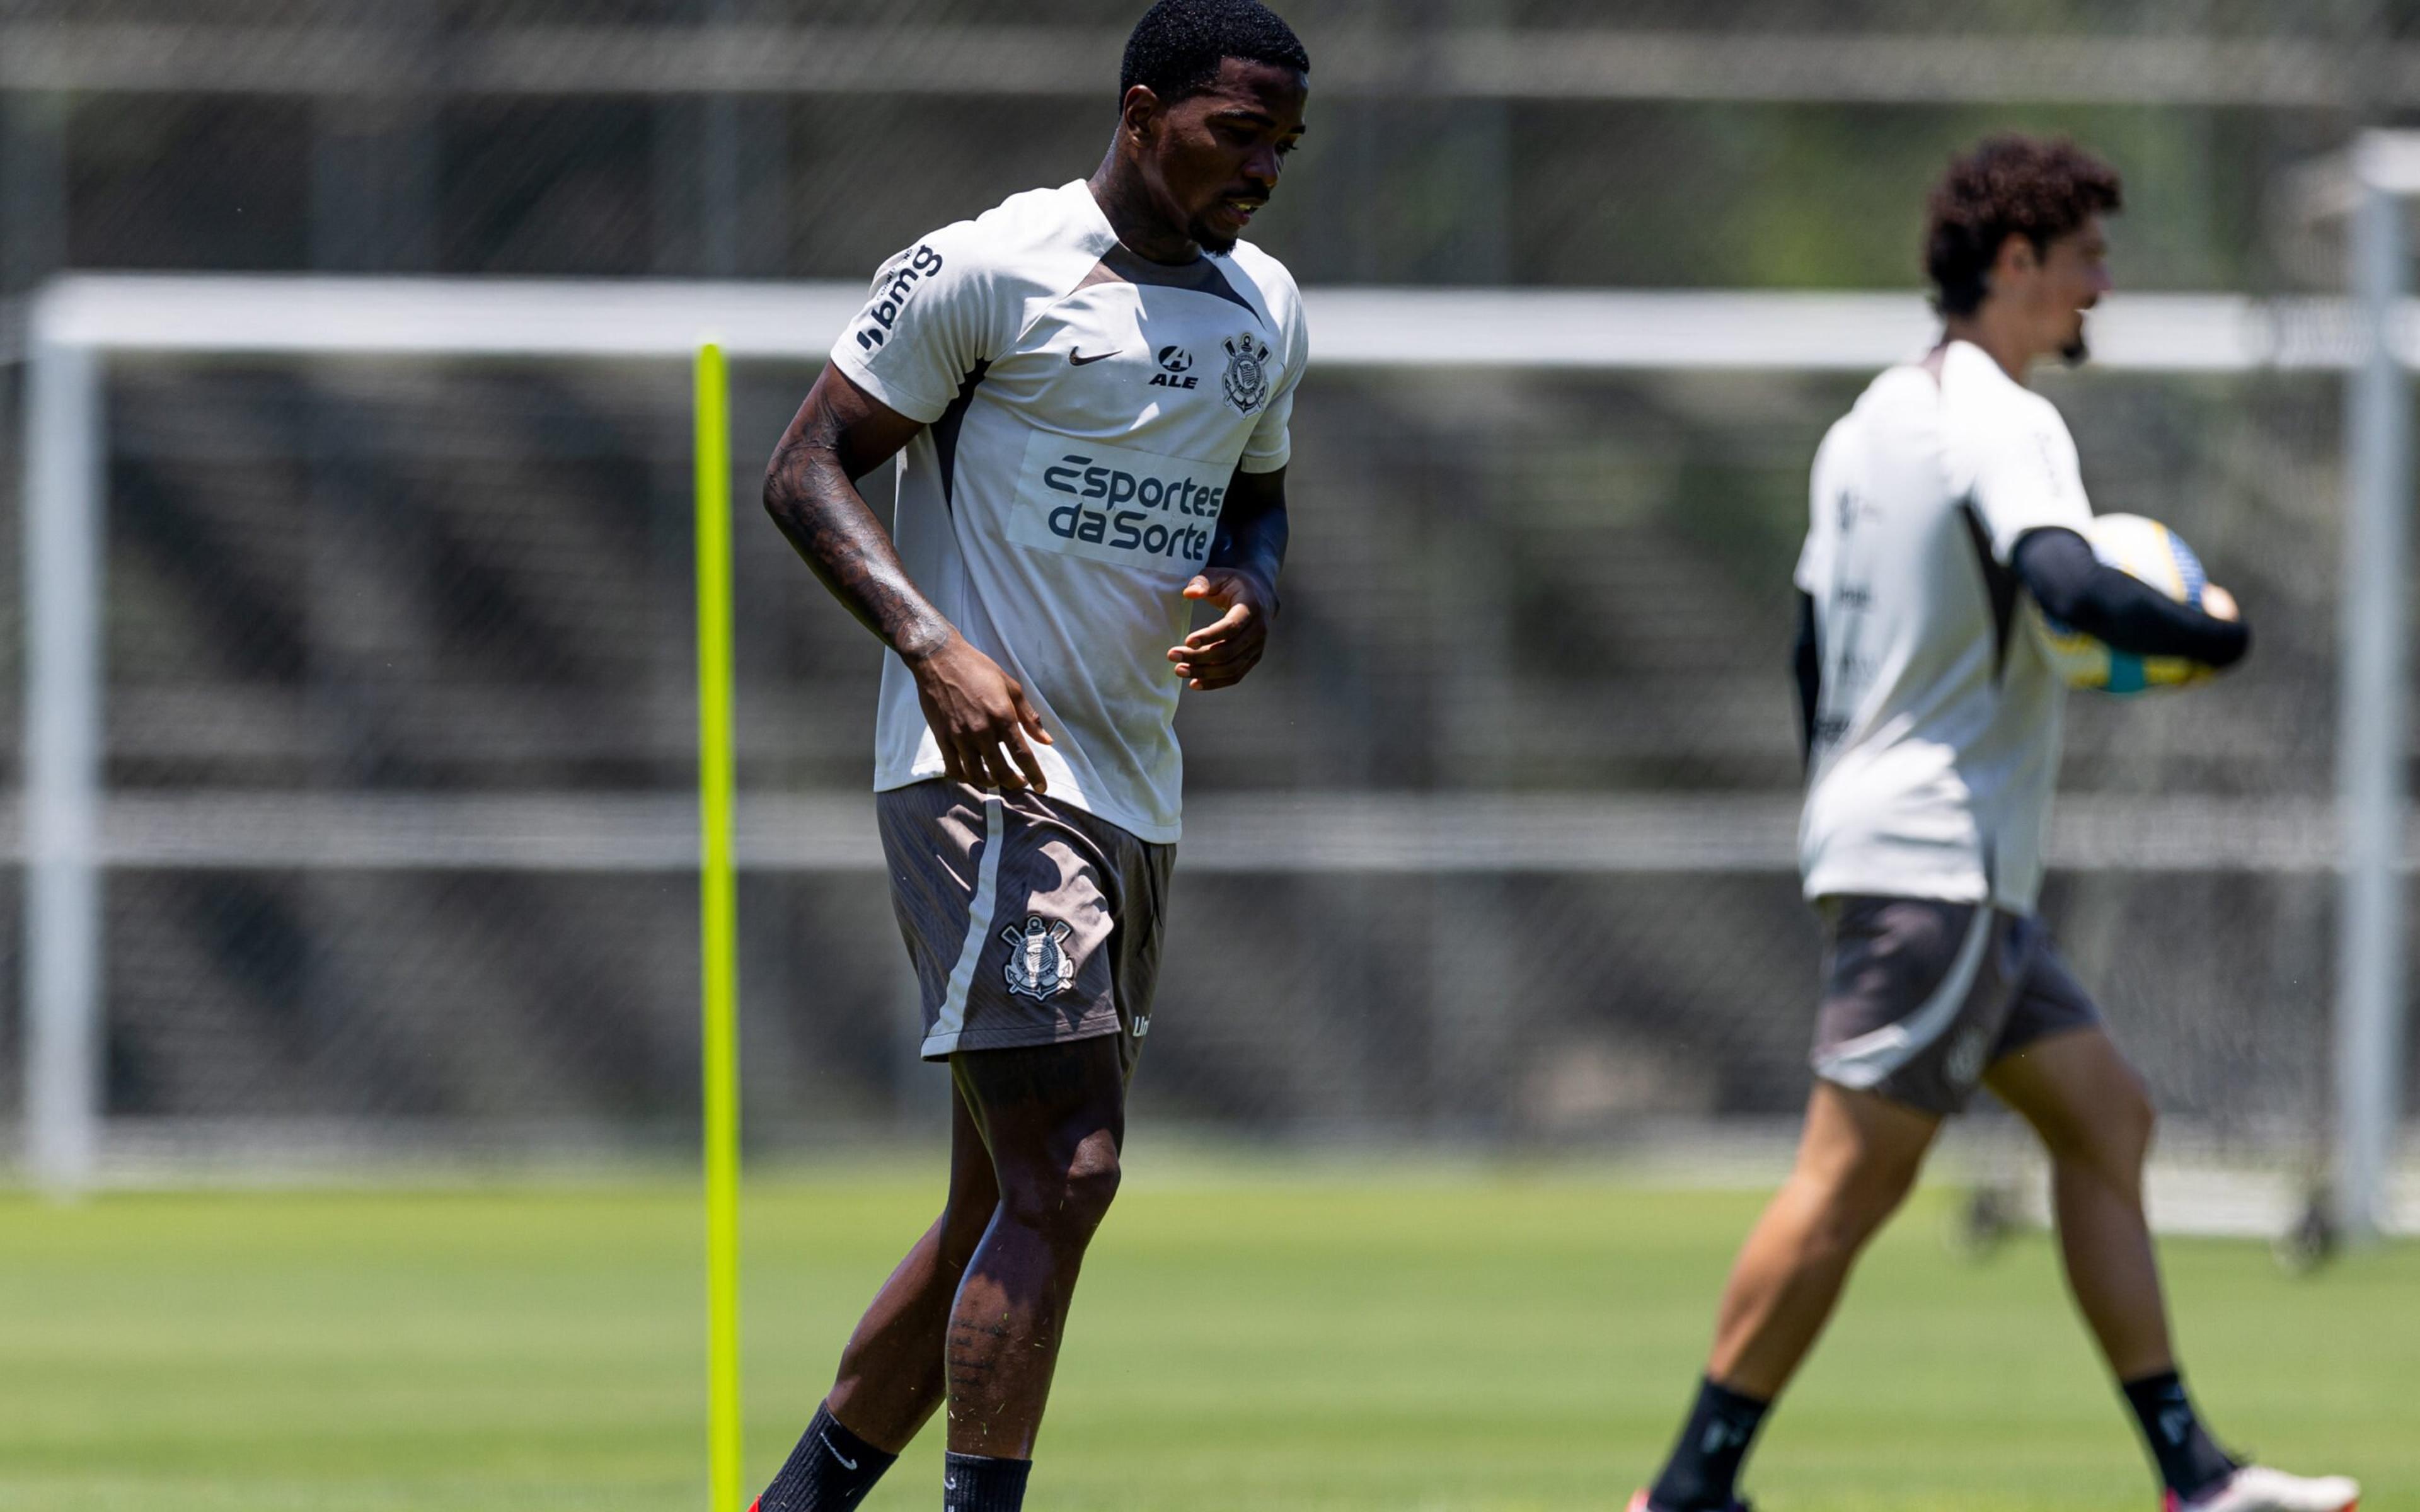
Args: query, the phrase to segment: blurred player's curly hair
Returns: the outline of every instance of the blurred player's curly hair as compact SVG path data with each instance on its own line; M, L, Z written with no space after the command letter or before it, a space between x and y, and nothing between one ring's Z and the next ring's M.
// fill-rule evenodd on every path
M1120 97L1138 84L1150 87L1163 103L1172 103L1206 89L1218 76L1223 59L1232 57L1310 72L1308 52L1287 23L1257 0L1157 0L1137 23L1125 47L1121 72Z
M2041 139L2012 133L1989 137L1971 152L1953 161L1930 195L1925 239L1926 270L1935 288L1935 306L1945 316L1971 315L1986 296L1988 272L2009 235L2024 235L2038 250L2082 226L2090 216L2121 208L2122 186L2116 169L2069 141Z

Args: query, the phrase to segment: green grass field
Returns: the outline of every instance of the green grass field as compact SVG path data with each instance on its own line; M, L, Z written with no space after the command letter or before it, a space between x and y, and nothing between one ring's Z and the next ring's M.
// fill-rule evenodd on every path
M703 1508L701 1224L690 1191L659 1187L112 1197L67 1210L0 1198L0 1508L47 1512L455 1512ZM1032 1488L1036 1511L1270 1508L1619 1508L1678 1423L1729 1254L1758 1204L1755 1195L1657 1193L1573 1172L1258 1171L1230 1166L1160 1174L1141 1151L1085 1278ZM2046 1242L2028 1237L1979 1266L1947 1253L1943 1198L1924 1197L1878 1245L1821 1353L1769 1431L1748 1480L1765 1512L1970 1508L2009 1512L2144 1512L2155 1504L2140 1454L2069 1312ZM2286 1464L2362 1475L2374 1507L2420 1506L2420 1250L2363 1257L2306 1281L2282 1276L2257 1245L2174 1242L2166 1251L2194 1381L2220 1431ZM903 1167L877 1178L780 1180L749 1191L745 1304L751 1486L768 1475L815 1402L856 1311L935 1205L938 1172ZM937 1504L939 1443L929 1431L869 1504L891 1512Z

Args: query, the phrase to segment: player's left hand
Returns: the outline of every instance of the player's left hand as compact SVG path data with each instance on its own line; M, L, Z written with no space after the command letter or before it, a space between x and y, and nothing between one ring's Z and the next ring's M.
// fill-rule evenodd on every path
M1192 689L1207 691L1229 687L1240 681L1262 658L1277 604L1274 589L1254 574L1229 568L1210 568L1193 578L1182 592L1187 600L1204 601L1226 610L1217 621L1195 631L1166 654L1177 675Z

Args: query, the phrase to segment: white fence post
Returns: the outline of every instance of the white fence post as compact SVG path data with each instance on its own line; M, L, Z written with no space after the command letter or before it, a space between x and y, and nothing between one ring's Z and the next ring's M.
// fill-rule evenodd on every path
M43 338L38 309L29 369L23 551L24 604L23 944L25 1160L36 1185L54 1195L70 1196L88 1184L95 1165L101 1093L100 884L97 868L101 687L100 623L101 476L100 362L91 349Z
M2380 158L2387 144L2374 134L2359 142L2352 156L2357 200L2350 230L2350 274L2362 345L2349 396L2347 429L2348 501L2344 518L2338 776L2343 853L2338 930L2335 1069L2337 1123L2334 1177L2338 1223L2352 1241L2373 1239L2384 1226L2397 1135L2404 987L2402 856L2405 831L2404 744L2407 517L2412 505L2409 377L2397 324L2406 281L2405 205L2399 185L2381 181Z

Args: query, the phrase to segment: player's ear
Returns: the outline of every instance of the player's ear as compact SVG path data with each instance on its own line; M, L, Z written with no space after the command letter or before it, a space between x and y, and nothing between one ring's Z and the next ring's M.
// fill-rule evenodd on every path
M1121 101L1121 131L1139 145L1148 141L1160 111L1160 102L1155 91L1145 85L1137 84L1126 90Z
M1993 272L2005 271L2012 275L2023 276L2035 271L2040 261L2040 252L2029 238L2022 233L2011 233L2004 239L1993 265Z

